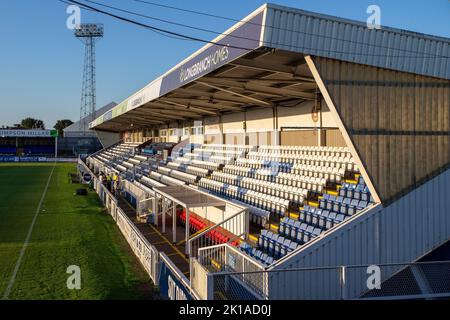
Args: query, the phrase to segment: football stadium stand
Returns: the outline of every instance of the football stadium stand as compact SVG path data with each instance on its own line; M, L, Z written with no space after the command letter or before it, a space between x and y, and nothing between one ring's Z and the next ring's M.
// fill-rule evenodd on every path
M46 130L36 129L30 130L14 128L12 129L0 129L0 161L10 161L10 159L21 159L24 161L27 159L36 159L46 157L55 157L56 149L56 140L57 134L55 130Z
M420 289L394 293L399 297L424 298L443 297L444 292L434 288L430 273L425 271L420 259L450 240L450 198L445 194L450 186L450 72L448 67L449 39L389 28L368 31L362 23L269 4L260 8L215 40L216 45L208 45L90 124L93 131L120 133L121 141L92 155L79 165L80 174L92 174L94 187L140 261L165 296L172 299L349 299L392 298L392 285L403 280L397 275L408 274L409 287ZM368 271L375 266L382 269L379 292L367 286ZM119 181L118 188L103 182L106 176ZM398 55L417 55L424 59L399 58Z

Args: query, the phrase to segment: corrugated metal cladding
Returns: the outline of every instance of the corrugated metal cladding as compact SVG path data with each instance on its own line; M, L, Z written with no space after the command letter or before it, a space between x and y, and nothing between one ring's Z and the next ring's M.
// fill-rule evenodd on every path
M436 77L450 79L450 39L425 35L407 31L384 27L380 30L371 30L363 23L269 4L267 10L264 38L264 46L357 63Z
M295 255L275 267L275 270L290 268L383 264L390 263L407 263L416 260L445 242L450 238L450 198L448 194L450 187L450 169L400 199L386 208L378 207L344 224L332 233L307 247ZM320 271L271 273L269 287L270 299L298 299L302 298L331 299L340 298L341 292L336 269ZM348 298L353 298L365 291L367 275L365 268L347 268L346 273L346 294Z
M428 77L324 58L314 57L314 62L353 143L383 203L389 203L445 169L450 163L450 81Z

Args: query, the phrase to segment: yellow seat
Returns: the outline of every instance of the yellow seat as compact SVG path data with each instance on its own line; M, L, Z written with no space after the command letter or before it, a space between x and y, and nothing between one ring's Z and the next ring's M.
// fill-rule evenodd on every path
M327 190L327 194L333 195L336 196L338 195L338 191Z
M221 266L216 260L212 259L211 260L211 264L216 270L221 271Z
M315 207L319 207L319 203L315 201L310 201L308 202L309 206Z
M258 237L256 235L250 234L249 235L249 240L256 243L258 242Z
M291 219L298 220L299 218L299 214L295 213L290 213L289 216Z

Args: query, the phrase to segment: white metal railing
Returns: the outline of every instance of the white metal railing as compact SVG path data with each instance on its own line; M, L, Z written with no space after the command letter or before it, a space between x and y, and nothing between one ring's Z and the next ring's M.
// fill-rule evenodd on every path
M234 273L238 275L231 280L235 284L239 284L239 286L248 292L248 295L257 299L266 299L268 295L268 279L263 265L234 247L227 244L223 244L204 248L198 250L198 258L192 258L193 263L192 265L198 272L191 272L191 282L192 288L201 298L216 299L216 295L220 296L227 293L220 287L224 284L219 281L215 281L217 275L224 273Z
M213 299L228 299L239 300L257 298L255 284L242 279L250 278L256 282L256 288L262 286L258 282L268 281L268 294L262 298L273 300L350 300L358 299L367 300L407 300L430 299L441 299L450 297L450 261L430 261L428 262L398 263L371 265L358 265L323 267L307 268L295 268L276 270L268 270L249 272L226 272L209 273L207 277L207 283L203 286L214 292Z
M204 231L190 239L187 244L188 246L188 252L190 257L197 257L198 251L201 248L209 246L214 245L215 232L219 232L225 236L226 235L222 233L232 234L228 242L232 242L236 240L242 236L240 235L247 235L249 231L249 213L247 208L245 208L235 214L231 216L219 223L213 226L208 228ZM190 226L186 226L187 228Z
M134 224L119 207L117 210L116 223L129 244L135 254L155 284L158 280L158 271L159 253L154 246L150 244L135 226Z

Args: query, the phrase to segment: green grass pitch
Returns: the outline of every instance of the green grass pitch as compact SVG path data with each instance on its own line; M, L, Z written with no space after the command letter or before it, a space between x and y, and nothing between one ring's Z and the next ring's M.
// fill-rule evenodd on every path
M104 211L96 194L91 191L87 197L74 196L74 191L81 186L68 183L68 172L76 172L76 164L56 164L48 189L31 235L30 241L23 257L8 299L81 299L86 300L109 299L148 299L155 296L150 280L131 251L111 217ZM0 164L0 300L4 297L29 229L51 172L53 164ZM67 278L71 275L65 272L70 265L78 265L81 271L81 290L69 290L66 285Z

